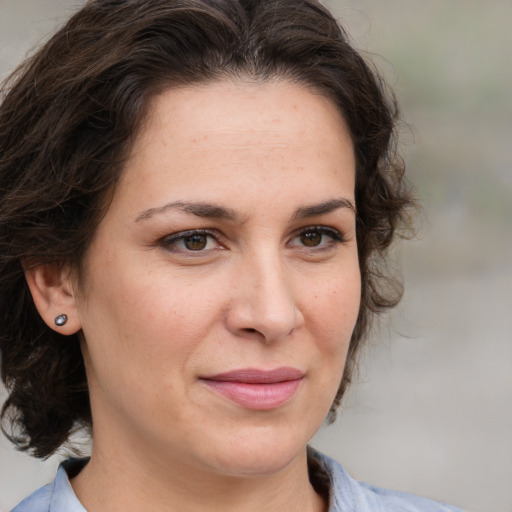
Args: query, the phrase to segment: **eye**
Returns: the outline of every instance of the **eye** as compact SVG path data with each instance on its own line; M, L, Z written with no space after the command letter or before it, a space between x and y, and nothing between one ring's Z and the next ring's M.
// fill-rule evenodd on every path
M304 247L310 249L325 249L344 241L343 235L337 230L323 226L313 226L302 229L297 236L294 237L291 241L291 245Z
M322 243L322 239L324 235L318 231L307 231L309 232L305 232L300 235L300 239L303 245L310 247L314 247L319 245Z
M191 235L186 237L182 239L184 246L189 250L197 251L198 250L202 250L206 248L208 243L208 236L203 234L197 234Z
M180 232L163 238L160 243L165 249L174 252L204 252L222 248L216 237L208 231L204 230L192 230L190 231Z

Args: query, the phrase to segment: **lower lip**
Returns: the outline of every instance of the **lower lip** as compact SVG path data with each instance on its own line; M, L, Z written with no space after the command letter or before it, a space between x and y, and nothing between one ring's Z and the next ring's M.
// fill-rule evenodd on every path
M292 398L303 379L292 380L274 383L252 383L225 381L203 380L208 386L233 402L245 408L253 410L268 410L277 408L287 402Z

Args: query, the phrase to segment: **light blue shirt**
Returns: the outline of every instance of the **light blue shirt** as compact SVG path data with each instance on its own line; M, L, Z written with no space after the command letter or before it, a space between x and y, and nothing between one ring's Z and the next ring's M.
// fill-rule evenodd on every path
M331 482L330 493L330 500L328 512L464 512L460 509L410 494L387 490L369 485L355 480L349 476L342 466L335 461L324 455L315 452L316 456L327 473ZM38 490L15 507L11 512L87 512L75 495L68 478L68 472L76 474L83 464L83 460L70 459L60 466L54 481L50 484Z

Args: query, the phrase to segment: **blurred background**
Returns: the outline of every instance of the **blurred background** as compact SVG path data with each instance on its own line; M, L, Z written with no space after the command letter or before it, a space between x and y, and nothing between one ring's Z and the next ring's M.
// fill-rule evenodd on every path
M321 430L312 444L341 462L354 477L381 486L408 491L451 503L472 512L512 512L512 29L512 2L508 0L360 0L331 0L326 2L345 26L355 45L372 59L395 90L402 105L404 121L402 151L424 210L418 220L419 233L415 241L398 244L394 253L404 275L406 290L403 302L376 330L362 358L359 377L343 406L336 423ZM0 0L0 78L5 77L33 46L39 44L83 2L76 0ZM41 462L13 450L2 436L0 443L0 511L6 512L31 491L52 479L60 457Z

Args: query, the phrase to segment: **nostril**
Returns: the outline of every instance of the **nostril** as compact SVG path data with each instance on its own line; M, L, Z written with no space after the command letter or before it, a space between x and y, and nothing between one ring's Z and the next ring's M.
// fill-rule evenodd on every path
M265 339L265 335L259 330L256 328L252 328L246 327L248 328L243 328L242 331L245 335L252 339L255 338L261 338Z

